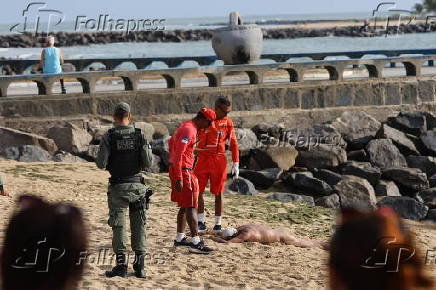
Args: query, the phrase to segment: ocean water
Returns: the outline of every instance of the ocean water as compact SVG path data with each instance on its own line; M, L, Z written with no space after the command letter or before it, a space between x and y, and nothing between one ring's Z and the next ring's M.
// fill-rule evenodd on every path
M351 37L330 37L275 40L265 40L263 46L263 54L282 53L303 53L372 50L417 49L436 48L436 33L422 33L418 34L393 35L386 37L373 37L369 38ZM114 43L110 44L66 47L62 48L65 58L95 58L118 57L163 57L186 56L202 56L215 55L210 41L197 41L195 42L173 43ZM334 19L362 19L367 17L369 13L350 13L348 14L327 14L251 16L243 18L247 21L276 20L305 20ZM187 29L206 28L200 24L213 24L227 21L227 17L215 18L175 19L168 20L167 29ZM0 48L0 57L30 59L39 59L41 48ZM0 34L6 34L10 25L0 25Z

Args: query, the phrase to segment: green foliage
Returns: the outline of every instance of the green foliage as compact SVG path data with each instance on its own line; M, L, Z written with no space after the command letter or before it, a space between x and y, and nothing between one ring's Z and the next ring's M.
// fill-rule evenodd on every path
M420 13L424 12L424 10L427 12L435 12L436 10L436 0L423 0L422 4L417 3L413 8L414 8L415 12Z

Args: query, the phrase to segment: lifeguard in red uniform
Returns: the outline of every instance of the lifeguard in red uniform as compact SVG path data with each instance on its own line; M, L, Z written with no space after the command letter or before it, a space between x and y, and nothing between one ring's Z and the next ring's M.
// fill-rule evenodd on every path
M226 148L229 146L232 156L233 165L232 170L232 175L238 179L239 173L239 151L233 123L231 119L226 116L231 110L231 103L227 98L221 97L216 100L215 105L216 120L214 121L214 125L204 130L200 130L198 138L199 142L197 148L197 163L195 167L195 174L198 178L200 195L199 194L198 217L198 226L200 231L207 230L204 213L204 199L203 195L207 185L210 180L210 191L215 197L215 223L214 230L221 230L221 225L223 206L223 192L224 186L227 176L227 169Z
M198 226L197 211L199 190L198 181L193 171L194 161L194 149L197 143L197 134L199 129L207 129L217 117L215 113L212 109L202 108L194 119L182 123L173 136L169 140L170 163L169 174L172 188L171 197L171 201L176 202L179 208L177 219L177 235L173 245L178 246L189 246L203 252L209 252L213 249L206 247L199 237L198 232ZM188 223L192 238L189 242L184 234L186 222Z

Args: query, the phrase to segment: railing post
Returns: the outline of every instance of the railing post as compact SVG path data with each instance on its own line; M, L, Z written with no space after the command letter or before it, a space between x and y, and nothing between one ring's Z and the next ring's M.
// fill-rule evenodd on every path
M264 76L263 71L247 71L246 73L248 74L250 82L250 84L262 84L263 82L263 78Z
M77 78L77 79L81 84L83 93L88 94L90 94L95 93L96 89L96 85L97 79L92 77L84 77L80 78Z
M9 86L9 82L3 81L1 82L0 83L0 97L6 97L7 95L8 88Z
M205 73L206 77L207 76L209 83L209 87L221 87L222 85L222 78L223 80L222 74L218 73Z

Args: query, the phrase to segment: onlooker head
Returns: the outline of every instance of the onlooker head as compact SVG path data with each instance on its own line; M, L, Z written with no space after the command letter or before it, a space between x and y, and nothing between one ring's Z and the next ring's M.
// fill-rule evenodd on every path
M84 256L87 246L87 236L82 213L77 207L62 203L50 204L37 197L29 195L24 195L19 197L17 210L12 216L7 228L1 255L2 288L6 290L30 290L34 289L41 290L45 289L55 290L76 289L83 272L84 264L80 258Z
M432 281L423 274L423 263L418 256L418 251L410 233L404 226L397 214L391 208L382 208L374 213L364 214L351 209L345 209L342 213L342 221L331 240L329 263L329 272L330 288L337 290L406 290L420 287L431 289Z
M54 36L48 36L46 42L48 47L49 46L54 46L55 40Z

